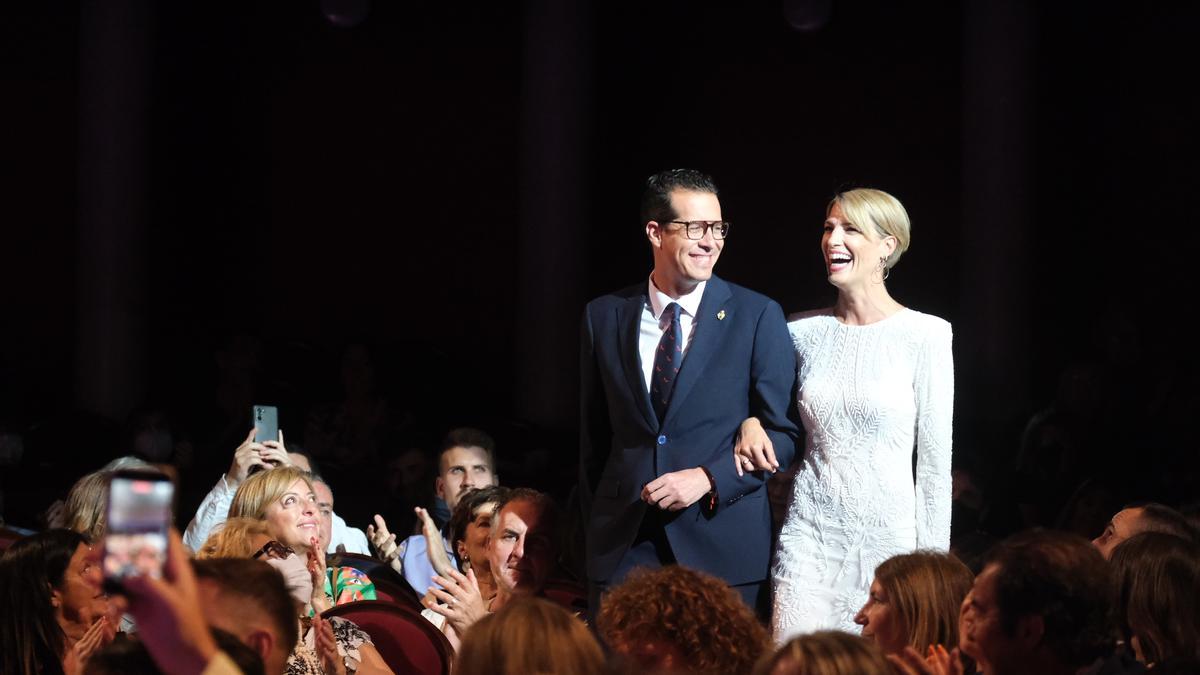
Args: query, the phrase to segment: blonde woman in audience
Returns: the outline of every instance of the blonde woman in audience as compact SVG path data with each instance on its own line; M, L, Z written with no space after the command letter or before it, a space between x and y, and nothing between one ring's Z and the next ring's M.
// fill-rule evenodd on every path
M453 670L456 675L517 675L544 674L598 675L607 672L603 652L585 624L566 609L545 599L533 597L517 597L493 614L489 614L472 625L465 636Z
M756 671L760 675L895 675L881 649L867 639L838 631L820 631L792 639L762 663Z
M953 555L930 551L918 552L893 556L877 567L867 601L855 617L855 622L862 627L862 636L872 640L886 654L900 654L908 645L925 655L930 647L940 645L949 651L958 645L958 617L961 605L973 583L973 576L968 568Z
M303 608L298 610L302 625L300 642L289 664L289 675L314 674L321 671L314 668L315 660L306 659L301 646L314 653L317 649L316 624L309 622L309 608L318 614L333 606L328 594L318 589L317 582L326 580L324 549L320 540L320 523L316 496L308 473L290 465L255 473L242 482L232 500L228 519L255 539L237 550L253 550L251 557L264 560L283 572L293 596ZM351 622L335 617L329 621L347 672L368 675L392 672L374 646L370 637ZM261 541L261 531L254 526L235 522L240 518L256 520L264 525L269 539L256 550L252 545ZM213 548L236 546L213 541ZM207 541L202 548L210 548Z

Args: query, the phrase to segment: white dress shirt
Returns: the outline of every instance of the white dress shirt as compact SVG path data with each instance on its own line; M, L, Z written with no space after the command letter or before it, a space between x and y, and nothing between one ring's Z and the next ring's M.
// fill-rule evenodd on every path
M674 301L681 306L680 322L684 346L683 353L685 357L692 340L696 323L695 319L707 282L701 281L693 291L675 300L655 287L652 276L648 282L648 301L645 305L640 320L639 351L646 392L650 391L655 353L664 333L670 329L670 317L663 316L667 306Z

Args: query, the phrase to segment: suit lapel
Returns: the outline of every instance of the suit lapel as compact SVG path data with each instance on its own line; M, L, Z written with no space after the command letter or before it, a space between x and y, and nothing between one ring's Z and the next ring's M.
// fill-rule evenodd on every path
M617 311L620 331L619 342L621 361L633 399L637 404L650 430L657 430L658 424L657 417L652 406L642 370L639 345L641 316L647 299L644 292L628 299Z
M664 421L663 427L667 426L674 418L691 390L702 377L708 363L716 353L723 340L725 327L730 324L729 320L735 311L731 304L732 295L727 284L714 275L709 280L695 318L694 335L688 348L674 388Z

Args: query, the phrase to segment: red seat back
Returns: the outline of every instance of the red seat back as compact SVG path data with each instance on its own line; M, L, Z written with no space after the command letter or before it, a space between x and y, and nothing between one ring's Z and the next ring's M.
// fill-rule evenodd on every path
M370 601L366 600L339 605L324 612L323 617L339 617L352 621L370 636L376 648L384 660L396 675L449 675L454 651L444 635L430 622L417 612L406 606L381 600Z

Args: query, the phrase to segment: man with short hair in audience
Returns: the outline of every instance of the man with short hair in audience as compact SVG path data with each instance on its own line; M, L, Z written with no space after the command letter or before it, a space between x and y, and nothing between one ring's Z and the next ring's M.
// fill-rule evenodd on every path
M237 449L228 472L222 476L201 503L183 535L183 542L193 554L204 544L212 530L226 519L233 497L241 483L254 471L270 469L276 466L293 465L312 474L314 481L324 482L308 456L302 453L288 451L281 440L259 443L254 440L256 429L252 428L244 441ZM327 552L335 552L340 549L347 552L365 554L369 552L366 536L360 529L348 527L344 519L331 511L332 527Z
M444 439L439 457L439 472L435 482L435 495L444 501L452 513L463 491L470 488L480 488L498 484L494 459L495 443L489 435L477 429L463 427L452 429ZM426 537L423 533L410 536L397 544L395 534L389 532L385 520L376 513L374 527L368 525L368 534L377 551L377 557L391 564L421 596L433 583L434 569L428 555ZM444 526L440 535L447 555L453 562L453 551ZM427 512L420 508L419 513L426 529L436 528Z
M445 617L456 635L448 635L453 645L456 636L462 636L471 625L488 613L497 611L515 597L541 595L558 561L558 535L559 509L550 496L529 488L512 489L497 505L487 543L488 558L497 590L496 596L489 602L484 601L471 571L467 575L451 570L449 579L435 576L434 581L443 588L429 588L434 598L427 601L427 607Z
M286 673L288 659L298 639L296 607L280 573L265 562L247 559L214 558L194 562L200 606L207 623L233 635L252 648L262 657L265 672L270 675Z
M1111 558L1112 551L1119 544L1137 534L1144 532L1158 532L1173 535L1191 541L1197 541L1197 532L1184 515L1172 508L1163 504L1152 502L1127 506L1113 516L1101 534L1091 542L1106 560Z
M1114 644L1109 609L1109 573L1107 564L1086 540L1073 534L1034 530L1008 538L992 551L962 606L959 623L961 651L976 660L983 675L1071 675L1110 653Z

